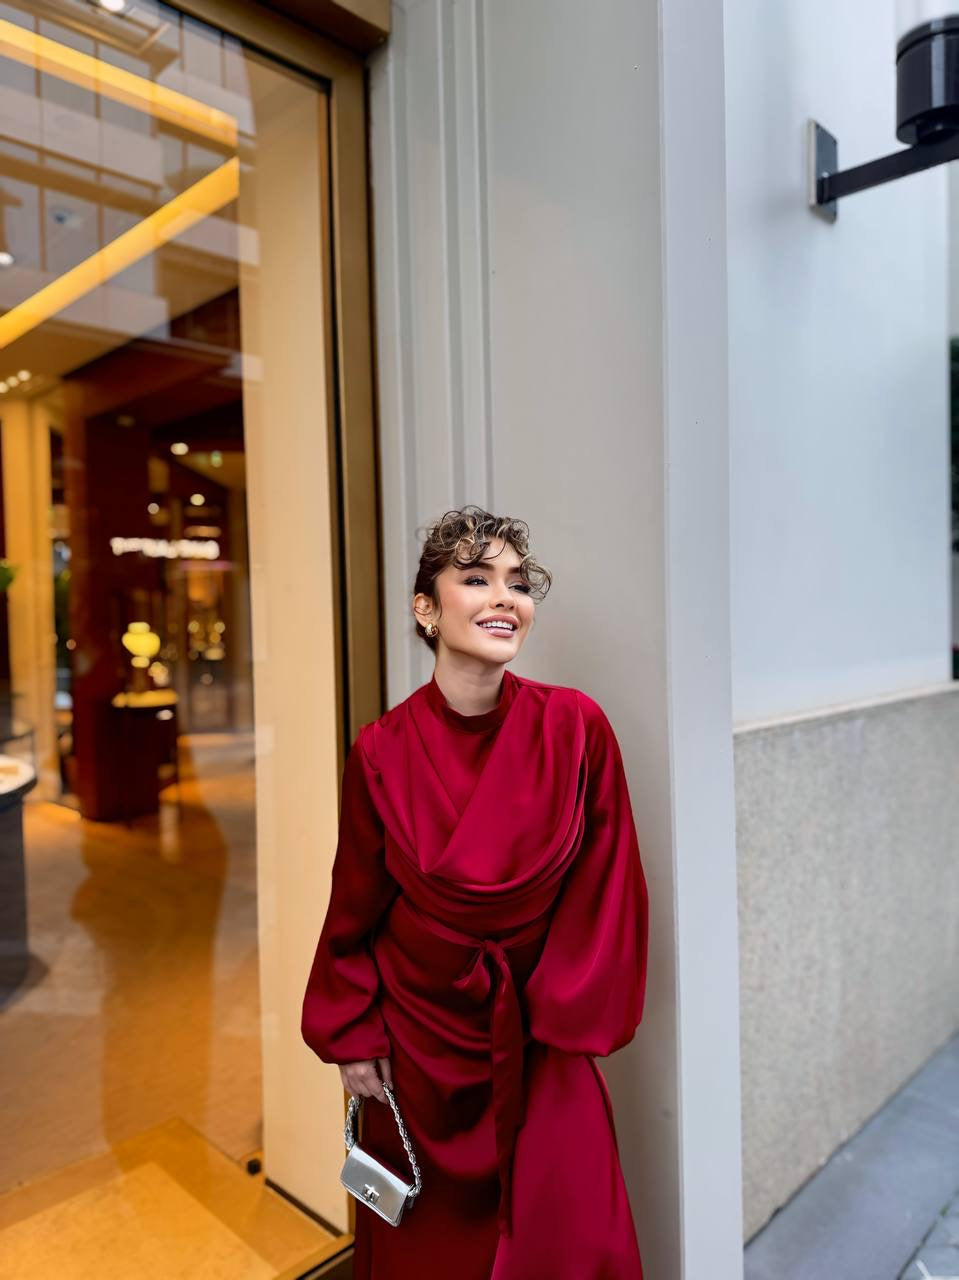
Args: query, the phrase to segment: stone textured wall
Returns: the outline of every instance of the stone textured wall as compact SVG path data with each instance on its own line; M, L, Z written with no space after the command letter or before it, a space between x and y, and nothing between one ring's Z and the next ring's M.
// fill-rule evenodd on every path
M959 1027L959 686L735 733L735 754L740 932L742 1095L745 1234L747 1238Z

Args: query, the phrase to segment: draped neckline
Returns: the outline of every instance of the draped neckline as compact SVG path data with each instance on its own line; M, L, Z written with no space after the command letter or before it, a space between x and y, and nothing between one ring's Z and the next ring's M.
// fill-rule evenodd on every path
M499 700L495 706L485 712L472 715L462 714L450 706L436 680L434 673L426 686L426 694L428 705L451 727L470 732L484 732L500 725L505 718L515 695L518 680L507 668L504 668Z
M504 671L499 703L479 716L464 716L447 706L441 687L429 681L371 725L367 754L378 793L379 810L388 832L387 855L395 876L422 906L454 924L472 894L484 899L482 912L499 910L514 891L527 907L546 879L561 874L582 837L585 733L583 717L575 689L548 685ZM468 913L474 925L479 904L474 899ZM496 840L489 840L490 821L496 820ZM447 782L455 775L455 802ZM480 733L473 727L492 725Z

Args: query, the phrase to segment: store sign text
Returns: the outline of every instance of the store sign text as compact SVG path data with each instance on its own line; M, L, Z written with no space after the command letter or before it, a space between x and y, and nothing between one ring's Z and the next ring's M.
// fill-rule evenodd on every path
M172 540L143 537L121 537L117 536L110 539L110 544L114 555L118 556L130 553L140 553L152 558L177 558L215 560L219 558L220 546L216 540L181 539Z

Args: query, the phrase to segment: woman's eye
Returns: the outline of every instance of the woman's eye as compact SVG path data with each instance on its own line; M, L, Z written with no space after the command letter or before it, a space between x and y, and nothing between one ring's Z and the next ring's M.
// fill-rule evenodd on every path
M485 583L485 578L478 575L472 575L465 580L465 585L469 585L474 582ZM532 588L529 584L519 583L514 585L518 586L520 590L527 594L531 592Z

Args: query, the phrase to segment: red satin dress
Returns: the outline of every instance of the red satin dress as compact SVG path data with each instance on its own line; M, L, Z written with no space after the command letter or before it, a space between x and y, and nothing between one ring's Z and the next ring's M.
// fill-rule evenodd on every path
M359 732L346 761L330 901L307 984L302 1013L302 1036L323 1062L338 1064L389 1056L395 1094L420 1165L423 1189L396 1227L356 1203L354 1278L370 1280L642 1280L640 1253L622 1175L609 1092L595 1059L629 1043L642 1016L646 981L647 890L620 752L611 724L597 702L574 688L538 682L504 670L499 703L486 713L466 717L449 706L434 678ZM361 1145L409 1180L410 1169L390 1106L369 1098L362 1105Z

